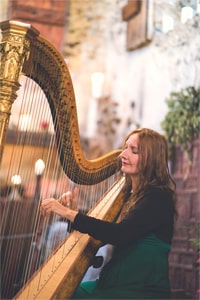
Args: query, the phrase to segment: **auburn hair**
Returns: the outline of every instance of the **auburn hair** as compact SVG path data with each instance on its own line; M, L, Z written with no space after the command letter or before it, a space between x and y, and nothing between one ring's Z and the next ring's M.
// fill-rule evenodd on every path
M151 129L145 128L139 128L130 132L126 137L124 141L124 148L127 141L131 135L136 134L138 135L138 155L139 153L138 162L138 173L136 185L136 189L134 193L135 202L140 198L149 187L157 187L163 189L168 189L175 195L176 185L171 175L169 170L168 155L168 143L165 137L159 133ZM131 191L132 183L130 175L126 174L126 183L125 188L126 194L130 196ZM175 206L175 199L174 204Z

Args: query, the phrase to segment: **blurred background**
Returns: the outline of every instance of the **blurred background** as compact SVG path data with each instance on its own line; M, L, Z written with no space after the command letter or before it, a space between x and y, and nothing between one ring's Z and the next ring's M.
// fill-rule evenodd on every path
M1 0L0 21L15 20L30 24L38 30L40 34L53 44L59 51L64 58L71 75L75 93L80 134L84 150L88 158L95 158L121 146L124 136L132 129L139 127L148 127L165 134L172 144L174 151L170 159L171 170L176 180L179 199L179 213L170 261L170 273L173 290L180 299L198 299L199 295L199 158L200 45L200 0L100 0ZM20 109L23 90L23 79L17 100L12 107L12 112L9 123L9 131L5 147L0 173L2 196L8 193L8 189L14 185L19 187L19 193L15 194L15 198L24 196L33 197L41 183L44 198L48 185L48 194L55 194L55 185L59 195L58 178L53 178L51 182L40 175L43 171L43 165L33 172L32 182L26 187L25 180L17 171L12 174L8 172L16 128L21 131L40 132L47 132L51 134L53 127L47 116L37 122L38 112L34 112L31 117L25 110ZM29 164L29 154L23 153L26 160L22 163L25 170ZM42 151L39 146L36 150L35 161L40 160ZM172 100L171 107L168 100ZM67 182L64 189L68 188Z

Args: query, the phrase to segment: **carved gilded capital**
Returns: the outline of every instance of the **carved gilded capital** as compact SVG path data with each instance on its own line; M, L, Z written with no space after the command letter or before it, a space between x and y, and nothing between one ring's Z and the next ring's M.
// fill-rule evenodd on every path
M3 34L3 37L0 46L0 77L1 79L5 79L13 81L18 81L23 67L24 61L28 59L30 52L30 41L26 39L26 37L21 35L21 33L13 32L15 33L9 32L8 31Z
M17 97L17 92L20 86L19 81L20 77L23 73L24 64L28 62L31 50L31 44L36 36L39 34L37 30L28 25L21 26L20 22L12 21L6 21L0 23L1 34L0 47L0 161L1 161L3 150L3 146L11 112L12 105L14 101Z
M17 96L17 90L19 89L20 85L18 82L16 82L8 80L1 80L0 78L0 88L1 86L0 93L0 112L3 112L10 113L12 105Z

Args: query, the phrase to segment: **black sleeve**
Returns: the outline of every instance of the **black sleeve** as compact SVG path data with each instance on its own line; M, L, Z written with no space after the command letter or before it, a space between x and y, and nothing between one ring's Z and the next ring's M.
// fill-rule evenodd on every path
M172 198L170 193L166 191L158 190L153 190L140 199L133 209L129 213L126 218L119 223L115 223L104 221L78 213L74 221L73 228L83 233L87 233L96 239L100 240L104 243L109 243L114 245L118 245L127 244L135 241L145 236L150 233L158 231L161 227L172 226L173 215L173 211Z

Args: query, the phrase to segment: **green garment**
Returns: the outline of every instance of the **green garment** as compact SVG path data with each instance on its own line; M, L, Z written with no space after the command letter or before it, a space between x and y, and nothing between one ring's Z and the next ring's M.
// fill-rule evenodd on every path
M168 257L170 249L170 244L164 243L153 234L152 234L142 240L129 246L120 247L116 247L111 260L102 270L100 277L97 281L83 282L75 292L73 299L170 299L170 288L168 276Z

